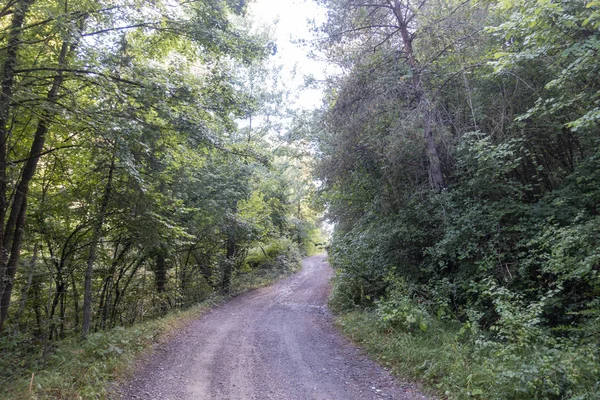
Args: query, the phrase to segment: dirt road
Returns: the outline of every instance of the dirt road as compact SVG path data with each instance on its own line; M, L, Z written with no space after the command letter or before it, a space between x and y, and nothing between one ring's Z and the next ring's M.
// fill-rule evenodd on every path
M332 326L332 319L325 305L330 288L329 279L333 273L323 256L313 256L304 261L302 271L271 286L237 297L200 318L162 347L136 372L134 380L124 386L122 393L125 399L172 399L225 400L276 399L281 400L425 399L412 385L398 383L386 371L369 360L352 345L338 334Z

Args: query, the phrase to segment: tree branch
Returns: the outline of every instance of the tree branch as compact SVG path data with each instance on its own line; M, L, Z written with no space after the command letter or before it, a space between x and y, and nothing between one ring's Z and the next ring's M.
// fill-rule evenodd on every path
M393 36L401 30L399 28L387 35L386 36L382 41L373 47L374 50L377 50L378 47L382 45L386 42Z
M335 36L341 36L350 33L366 30L378 28L390 28L398 30L399 28L398 26L390 25L371 25L367 26L359 27L351 29L332 34Z
M140 87L145 87L141 83L118 77L119 76L105 74L103 73L89 70L57 68L43 67L33 68L27 69L15 70L15 74L20 74L30 72L46 71L67 72L78 74L89 75L95 75L106 78L111 80L129 84Z
M104 33L113 32L131 29L137 28L144 27L155 29L159 29L157 27L147 23L139 23L139 24L117 27L109 28L87 33L81 35L84 37L86 37L100 34Z
M55 148L49 149L40 153L32 155L28 157L13 161L8 162L11 164L16 164L24 162L37 157L40 157L58 150L69 148L82 147L79 145L65 145L67 146L63 146Z

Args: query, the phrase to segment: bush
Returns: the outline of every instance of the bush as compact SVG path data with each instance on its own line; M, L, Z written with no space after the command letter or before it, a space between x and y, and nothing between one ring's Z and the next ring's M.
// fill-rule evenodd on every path
M387 298L376 301L376 307L375 312L379 319L379 323L380 327L386 330L391 329L406 332L427 331L431 319L425 308L409 297L408 292L401 283L397 282L392 285Z
M409 299L401 298L397 303L401 307L394 309L390 300L383 302L385 306L371 310L357 309L338 316L336 322L346 336L363 347L382 364L391 368L394 373L420 380L447 399L501 399L505 400L546 399L550 400L567 399L600 399L600 356L593 338L586 341L566 339L553 339L549 332L541 332L537 341L526 348L515 342L495 340L484 332L454 323L449 323L427 316L428 328L422 331L416 323L406 323L422 316L422 308ZM382 315L393 315L392 320L403 329L382 329Z
M329 297L328 305L335 312L340 312L352 310L365 302L364 288L359 279L356 279L350 275L342 272L337 274L333 280L333 289Z
M286 238L274 240L263 246L260 246L250 249L244 261L243 271L247 271L259 269L279 269L285 271L292 271L296 270L300 267L302 258L297 244L291 240Z

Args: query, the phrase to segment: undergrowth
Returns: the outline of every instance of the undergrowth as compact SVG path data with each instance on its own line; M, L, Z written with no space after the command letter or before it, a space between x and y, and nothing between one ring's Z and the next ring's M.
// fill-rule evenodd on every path
M120 327L91 334L84 340L77 336L52 343L52 347L45 354L32 342L32 349L17 349L8 353L0 354L0 368L6 371L14 371L14 375L4 372L0 384L0 397L5 400L36 399L101 399L109 397L112 390L116 389L118 382L127 378L133 371L136 361L152 351L155 346L167 340L171 335L196 319L209 309L227 299L247 291L271 284L278 279L299 270L299 259L294 255L284 263L277 263L268 268L238 274L234 279L228 296L216 295L186 310L173 312L163 317L150 320L126 328ZM28 366L26 372L16 366L20 364Z
M525 347L516 346L512 343L487 340L481 332L476 332L467 324L443 321L431 316L426 323L422 320L422 310L403 307L398 308L401 315L394 324L384 318L381 307L369 309L357 309L338 315L336 324L346 336L366 350L370 355L397 375L418 380L444 398L457 399L572 399L585 400L600 399L600 361L596 346L592 343L542 339Z

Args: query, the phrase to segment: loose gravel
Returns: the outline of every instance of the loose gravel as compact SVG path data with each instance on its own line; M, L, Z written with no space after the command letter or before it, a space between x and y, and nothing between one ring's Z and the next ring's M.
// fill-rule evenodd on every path
M121 387L119 396L125 399L196 400L249 400L253 399L302 400L338 400L427 399L414 384L399 382L386 370L370 360L336 331L332 324L332 317L326 305L328 295L331 289L329 281L333 273L324 256L320 255L304 259L302 271L273 285L240 296L214 309L191 324L158 349L151 357L140 365L132 380Z

